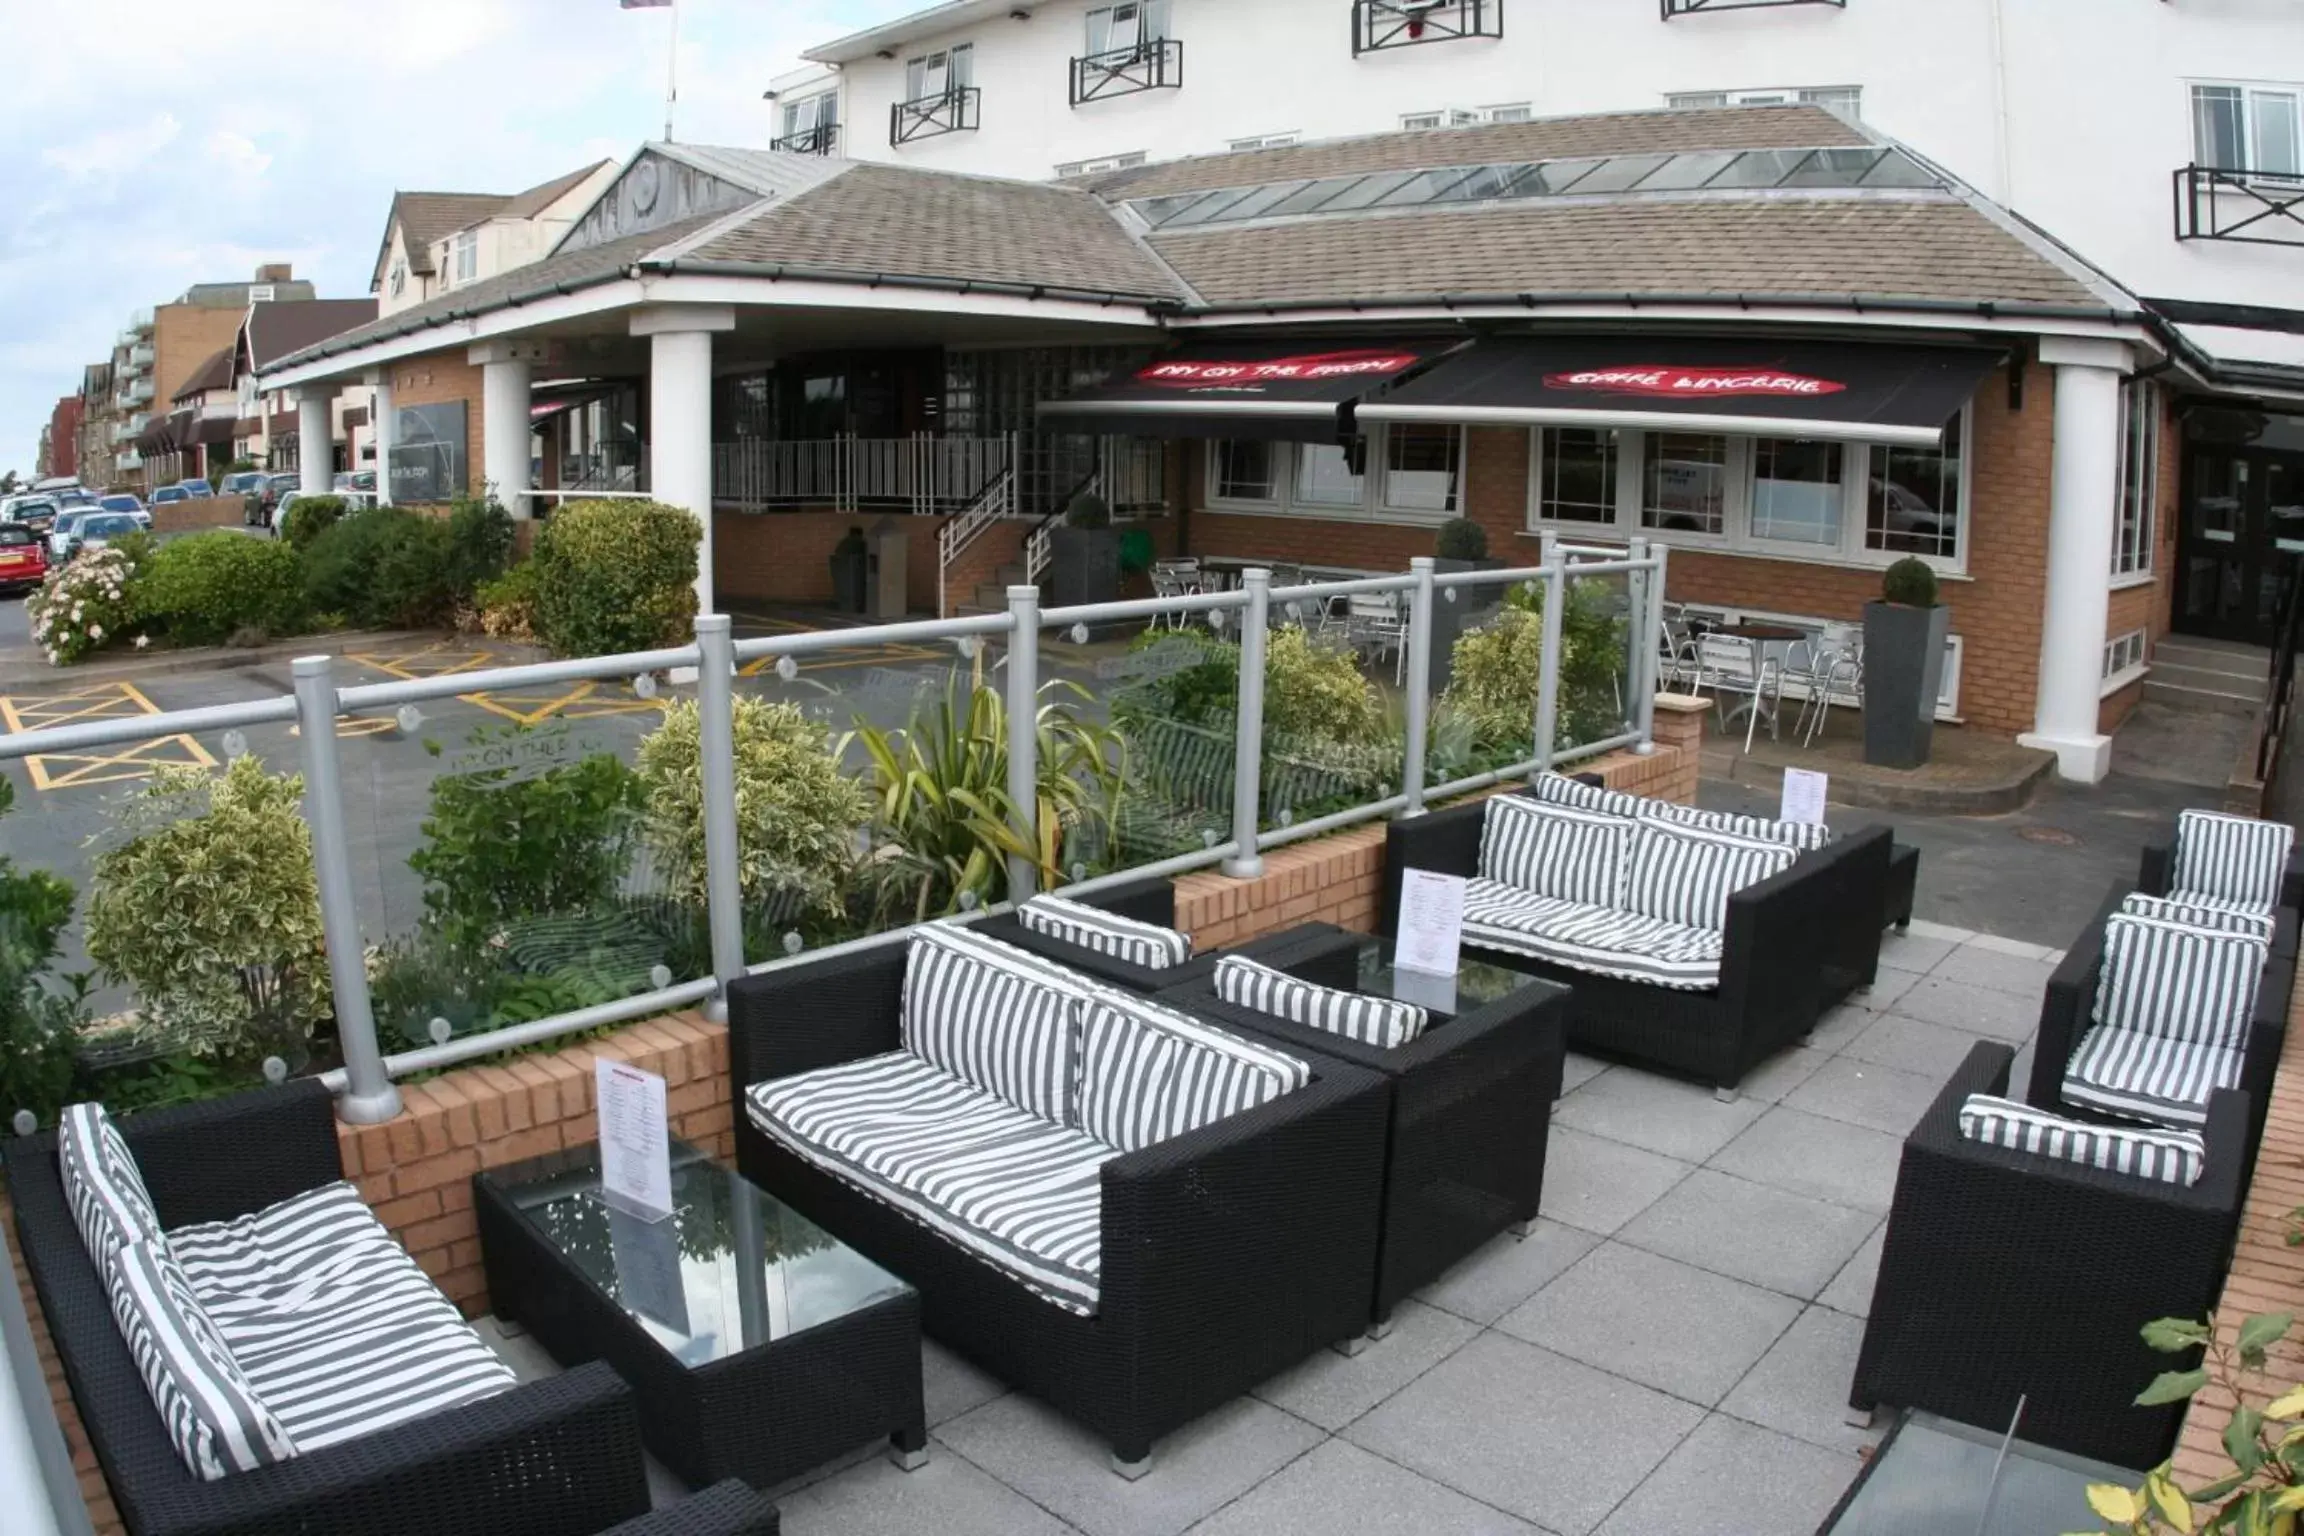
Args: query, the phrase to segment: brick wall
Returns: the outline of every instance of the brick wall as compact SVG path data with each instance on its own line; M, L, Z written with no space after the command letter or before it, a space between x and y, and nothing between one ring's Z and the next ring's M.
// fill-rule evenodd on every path
M484 426L483 369L468 362L466 348L457 347L402 360L390 366L394 408L461 401L465 403L467 490L477 487L483 474Z
M871 532L882 513L795 512L741 513L721 510L714 515L716 583L721 596L771 604L830 608L833 596L829 562L832 551L852 526ZM907 534L907 609L914 613L932 613L937 605L938 533L946 520L940 517L898 515L897 521ZM978 546L1008 544L1007 559L1013 559L1022 524L1002 524L986 532ZM972 590L954 581L956 595Z
M213 496L187 501L161 504L152 508L153 528L157 534L240 525L245 519L242 498Z
M140 409L148 410L156 420L172 411L174 395L205 360L234 343L245 311L235 308L171 303L157 307L153 335L154 359L151 375L154 387L154 401Z

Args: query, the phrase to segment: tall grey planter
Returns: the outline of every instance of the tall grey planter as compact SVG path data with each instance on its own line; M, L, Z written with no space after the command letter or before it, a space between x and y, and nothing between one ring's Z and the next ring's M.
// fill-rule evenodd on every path
M1113 602L1118 598L1120 582L1120 530L1113 528L1075 528L1059 523L1050 528L1053 605L1060 607Z
M1950 610L1944 605L1920 608L1875 601L1864 605L1863 709L1866 764L1908 769L1924 765L1930 756L1934 718L1940 693Z

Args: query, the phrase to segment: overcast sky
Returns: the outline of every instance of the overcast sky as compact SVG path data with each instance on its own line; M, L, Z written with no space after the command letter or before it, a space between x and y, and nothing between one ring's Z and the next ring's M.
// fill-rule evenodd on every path
M77 391L83 364L103 359L132 310L172 300L194 282L248 280L260 261L287 260L326 297L363 297L394 189L514 192L602 157L623 158L662 130L668 10L621 11L616 0L248 0L186 7L180 0L3 0L9 79L0 92L0 469L31 473L39 432L59 395ZM921 8L926 0L680 0L680 138L694 142L763 146L774 136L762 90L808 45Z

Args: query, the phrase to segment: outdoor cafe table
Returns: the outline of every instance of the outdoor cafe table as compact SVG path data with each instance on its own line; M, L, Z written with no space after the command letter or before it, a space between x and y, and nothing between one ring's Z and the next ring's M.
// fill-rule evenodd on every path
M1740 621L1735 623L1712 626L1706 630L1706 635L1744 641L1751 646L1753 658L1751 692L1745 700L1728 711L1722 721L1724 734L1731 732L1736 719L1749 712L1763 711L1770 724L1772 737L1776 735L1781 697L1781 661L1779 665L1778 695L1774 701L1763 701L1761 682L1771 650L1786 650L1792 645L1814 638L1811 632L1794 626L1757 621Z

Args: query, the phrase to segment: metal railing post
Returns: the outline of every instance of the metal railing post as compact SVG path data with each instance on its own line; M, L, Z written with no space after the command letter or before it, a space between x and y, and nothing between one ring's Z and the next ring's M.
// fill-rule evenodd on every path
M1234 878L1256 878L1264 871L1258 847L1265 654L1267 640L1271 571L1265 568L1249 568L1242 573L1242 583L1249 602L1241 612L1236 749L1232 838L1236 850L1222 865L1223 873Z
M1038 847L1039 829L1037 739L1039 615L1040 590L1036 585L1015 585L1006 589L1012 621L1006 683L1007 783L1016 833L1028 847ZM1012 853L1008 859L1008 899L1015 903L1037 893L1037 861Z
M1415 816L1424 812L1426 763L1428 747L1433 633L1433 606L1437 593L1434 584L1435 561L1433 557L1412 557L1410 566L1416 582L1410 597L1405 714L1403 789L1407 802L1404 815Z
M1542 620L1542 646L1536 721L1532 755L1535 764L1531 778L1549 771L1555 755L1559 668L1563 613L1567 593L1564 558L1558 549L1556 535L1547 530L1541 537L1540 567L1543 573L1544 593Z
M330 656L296 658L292 666L305 790L305 815L311 830L316 877L347 1088L336 1105L342 1120L366 1125L390 1120L401 1111L400 1095L385 1071L375 1032L343 810L336 722L338 706Z
M1653 723L1663 636L1663 618L1666 590L1668 547L1660 542L1646 544L1647 556L1653 563L1653 569L1645 574L1645 611L1640 614L1643 633L1640 641L1647 659L1641 674L1641 686L1635 697L1635 726L1640 738L1633 750L1639 755L1651 755L1655 750Z
M724 613L697 617L695 629L699 650L699 744L709 938L713 973L722 991L704 1010L713 1022L727 1022L726 988L745 974L741 912L741 852L736 797L732 619Z

